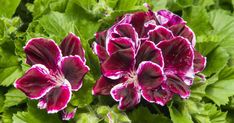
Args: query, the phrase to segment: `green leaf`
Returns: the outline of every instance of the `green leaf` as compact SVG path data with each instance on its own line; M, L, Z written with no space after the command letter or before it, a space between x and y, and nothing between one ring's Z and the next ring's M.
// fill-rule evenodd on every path
M79 113L77 117L78 121L77 119L76 123L97 123L101 120L97 118L94 114L88 113Z
M17 105L21 103L27 98L25 94L24 93L17 89L13 88L14 89L10 89L5 95L5 99L6 98L4 102L4 108L5 108Z
M224 48L218 47L217 49L207 55L207 64L205 70L203 72L206 76L210 76L212 74L217 73L225 67L229 59L229 55L228 54Z
M0 93L0 113L3 112L4 101L5 99L4 94L1 90Z
M171 123L170 119L169 119L163 115L159 115L158 113L158 115L154 114L151 113L148 108L140 106L128 115L130 119L133 123L155 123L155 121L158 121L158 123Z
M10 18L12 17L16 10L16 9L18 6L21 0L9 0L11 1L7 0L0 0L0 6L1 4L0 12L0 16L4 16Z
M107 122L111 122L111 121L115 123L131 123L131 121L125 113L126 112L121 111L116 107L118 106L113 106L111 110L108 114L108 118L109 117Z
M68 17L63 13L55 12L51 12L48 14L43 16L39 21L39 22L48 34L50 34L53 39L57 41L57 43L61 41L69 32L74 32L74 22L68 19ZM64 26L61 26L62 25Z
M180 105L179 109L175 108L172 104L171 106L168 106L171 118L171 119L173 122L174 123L193 123L193 122L189 113L187 109L182 105Z
M197 41L195 47L195 49L201 53L202 55L206 56L216 48L218 47L219 43L219 38L216 36L212 36L200 35L202 36L197 36Z
M211 28L211 24L209 22L209 17L207 12L205 8L197 6L194 6L187 8L183 10L183 15L182 17L187 21L187 25L192 28L192 29L195 33L197 35L202 35L207 34L207 30L208 32Z
M211 34L214 35L218 36L220 40L220 46L226 49L226 50L230 55L231 56L230 63L232 65L234 65L234 34L234 27L233 29L234 23L234 16L231 16L227 11L221 10L214 10L216 11L212 11L209 13L210 17L210 21L213 27L213 30Z

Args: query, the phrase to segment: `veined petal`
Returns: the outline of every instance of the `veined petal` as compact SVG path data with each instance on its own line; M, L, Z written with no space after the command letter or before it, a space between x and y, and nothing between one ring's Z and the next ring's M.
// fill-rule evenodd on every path
M168 27L172 26L173 25L182 24L184 25L186 23L182 18L177 15L176 15L171 12L167 10L161 10L159 11L158 11L156 15L157 19L161 26L162 25Z
M82 85L82 80L85 75L89 70L89 68L85 63L80 57L81 56L75 55L77 56L69 56L63 57L60 64L62 72L63 73L65 78L70 82L72 89L72 90L76 91L80 89Z
M79 37L78 37L74 34L73 33L69 33L67 37L64 38L60 45L60 48L62 52L63 56L75 55L79 55L84 62L85 60L85 52L83 48L82 49L82 45Z
M172 31L175 36L181 36L188 39L190 43L191 43L194 48L195 46L196 40L194 32L187 26L185 25L174 25L168 28Z
M101 63L106 60L109 56L105 48L106 47L104 47L100 45L95 42L94 41L92 48L93 46L93 51L98 57Z
M194 72L197 73L203 71L206 65L206 57L202 56L198 51L194 51Z
M148 61L143 61L145 62L141 62L137 70L137 76L139 85L143 90L145 89L149 90L150 89L154 89L159 87L165 80L166 79L164 74L163 72L163 68L158 65L158 64Z
M134 65L134 53L133 49L129 48L129 49L120 50L114 53L105 61L101 64L101 68L104 76L105 76L112 79L117 79L121 77L125 74L131 70Z
M56 83L52 80L49 74L49 71L44 65L38 64L37 65L33 65L25 74L25 75L17 80L16 81L14 84L15 88L19 89L23 92L31 99L38 99L42 97L43 96L54 87L55 87Z
M184 38L180 37L175 37L174 39L161 41L157 46L158 47L162 50L163 58L164 56L165 69L166 73L170 73L185 75L189 73L190 73L193 68L194 52L192 47L188 40Z
M176 94L180 95L181 98L188 98L190 95L190 91L189 86L185 83L178 77L174 75L167 75L167 79L165 83L164 85L163 83L163 88L164 88L171 91L172 92Z
M62 56L61 52L59 48L54 41L50 39L40 38L34 38L30 40L29 40L25 47L24 46L24 51L26 54L27 59L26 63L30 65L38 64L42 64L46 66L49 69L56 69L57 67L58 62L60 61Z
M158 26L153 30L149 31L148 35L148 37L149 35L148 40L152 41L156 44L157 44L161 41L164 40L168 40L173 38L174 37L172 32L166 28L162 26Z
M116 26L114 32L115 36L112 38L125 37L132 39L132 41L134 41L137 48L138 42L139 44L138 39L138 35L134 28L133 29L132 25L125 23L124 24L120 24Z
M71 90L71 86L69 82L65 81L63 85L57 87L52 89L48 94L47 92L45 99L46 97L47 105L47 112L50 113L57 113L59 111L65 109L67 105L71 98L72 93Z
M167 102L171 100L173 95L170 91L159 88L160 89L146 90L142 90L142 94L143 98L149 102L154 103L156 103L162 106L164 106Z
M129 84L125 84L121 83L115 86L111 89L111 94L112 98L113 98L117 101L119 102L119 106L117 107L121 110L125 110L124 109L130 108L136 105L140 102L141 95L140 94L139 88L134 86L134 83Z
M137 68L139 64L143 61L150 61L156 63L162 67L164 67L164 62L162 54L161 49L157 48L155 44L152 42L150 41L146 41L142 44L141 45L138 51L136 58L136 66Z
M116 85L120 83L122 83L126 81L125 77L124 79L123 77L115 80L110 79L104 76L101 76L96 82L93 88L92 93L94 95L110 95L110 92L112 88Z
M150 21L153 20L155 20L155 14L151 11L147 11L149 12L137 12L133 14L132 14L130 23L135 29L139 36L139 37L143 38L141 37L144 37L145 32L145 28L144 25L145 25L150 22L150 23L154 21ZM156 24L157 23L153 24L156 25Z
M129 38L123 37L119 37L121 38L114 38L110 39L110 40L107 47L108 47L107 50L108 50L108 54L111 55L117 51L124 49L133 48L134 45L132 40Z
M107 34L107 30L103 30L105 31L97 32L95 35L97 45L98 44L103 47L105 47L106 39Z

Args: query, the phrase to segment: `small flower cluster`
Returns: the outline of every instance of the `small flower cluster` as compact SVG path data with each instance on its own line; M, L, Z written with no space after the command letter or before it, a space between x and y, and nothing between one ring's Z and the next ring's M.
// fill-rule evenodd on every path
M26 55L27 59L26 63L32 66L25 74L25 75L17 80L14 84L15 87L23 92L31 99L39 99L38 107L41 109L47 109L47 113L55 113L62 110L66 108L68 103L70 100L72 95L72 91L78 91L82 86L82 80L85 75L89 70L89 68L86 64L85 55L84 49L83 49L79 38L75 34L70 33L62 42L59 47L53 40L42 38L34 38L29 41L24 48ZM74 116L75 111L71 114L67 114L63 116L63 119L68 120Z
M142 97L149 102L158 104L163 106L172 99L173 95L177 94L182 98L188 98L190 95L190 86L193 84L194 76L205 68L206 62L206 58L201 55L194 47L196 42L194 32L187 26L185 21L180 17L167 10L162 10L155 12L150 11L146 12L139 12L131 14L127 14L124 16L115 24L107 30L96 33L96 40L93 45L93 51L99 58L101 65L101 69L102 75L93 88L93 95L111 95L115 100L119 102L119 109L123 110L137 105L140 101Z

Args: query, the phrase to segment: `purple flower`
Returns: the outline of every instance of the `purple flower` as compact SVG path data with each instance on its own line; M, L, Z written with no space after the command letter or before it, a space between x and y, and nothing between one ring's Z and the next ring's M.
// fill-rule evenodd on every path
M41 38L34 38L28 41L28 42L24 48L25 53L27 58L26 63L32 66L25 74L25 75L17 80L14 84L15 87L23 92L31 99L39 99L38 107L42 109L46 108L48 113L55 113L59 111L64 109L67 105L71 98L72 91L77 91L81 88L82 84L82 80L85 75L89 70L89 67L85 65L84 49L82 48L80 40L76 35L70 33L61 43L59 48L54 41L49 39Z
M77 108L75 108L71 111L65 110L62 111L62 120L69 120L73 118L74 118L74 117L76 113Z
M187 26L185 21L180 17L167 10L161 10L155 13L150 10L147 12L139 12L125 15L125 16L110 28L101 32L96 33L96 42L93 43L93 51L100 59L102 75L93 88L93 94L98 95L111 95L115 100L119 102L119 109L124 109L132 107L136 105L140 102L141 96L149 102L164 105L171 100L174 94L178 94L183 98L189 97L190 93L190 87L192 84L194 79L194 75L200 72L205 68L206 60L194 47L196 42L195 35L191 29Z

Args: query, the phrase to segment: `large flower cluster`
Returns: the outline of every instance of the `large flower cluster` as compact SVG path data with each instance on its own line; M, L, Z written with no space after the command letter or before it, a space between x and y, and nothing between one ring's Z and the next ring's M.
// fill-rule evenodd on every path
M66 108L67 105L71 98L72 92L70 91L76 91L80 89L82 85L82 80L85 74L89 71L89 67L85 65L84 49L82 48L80 40L78 37L71 33L61 42L60 48L53 40L42 38L34 38L29 41L24 48L26 55L27 59L26 63L32 66L25 74L25 75L17 80L14 85L23 92L31 99L39 99L38 107L42 109L47 109L47 113L55 113ZM73 116L68 115L64 115L62 119L69 119Z
M110 28L102 32L96 33L96 41L93 45L93 51L100 59L102 75L93 88L93 95L110 95L117 101L119 101L119 109L124 109L132 107L136 105L140 102L141 96L149 102L164 105L177 93L182 98L188 98L190 95L190 87L193 82L195 74L202 71L204 69L207 59L194 49L195 43L195 36L192 30L187 26L185 21L180 17L167 10L161 10L157 12L153 12L150 10L147 12L139 12L131 14L127 14L124 16Z

